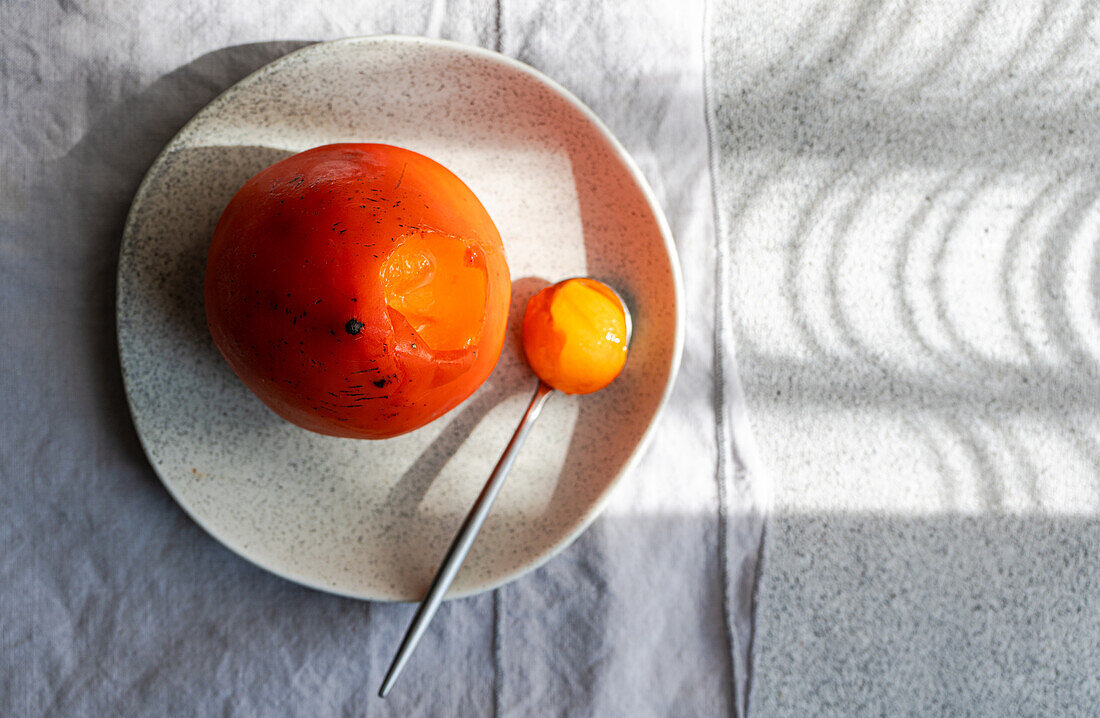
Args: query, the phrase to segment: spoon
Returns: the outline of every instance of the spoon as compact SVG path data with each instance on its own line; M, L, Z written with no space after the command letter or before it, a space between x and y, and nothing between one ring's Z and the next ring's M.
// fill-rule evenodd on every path
M527 436L549 397L556 390L540 376L539 381L533 397L515 432L458 532L420 605L417 610L380 688L379 697L386 698L443 600L446 593L456 577L478 534ZM625 320L624 348L629 345L632 333L632 320L629 310L619 294L600 282L600 287L606 290L617 299ZM580 278L573 278L559 283L555 288Z

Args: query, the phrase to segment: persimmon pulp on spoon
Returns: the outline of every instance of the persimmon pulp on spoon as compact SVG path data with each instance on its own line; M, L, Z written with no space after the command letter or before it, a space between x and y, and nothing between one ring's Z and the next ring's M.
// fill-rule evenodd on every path
M625 364L630 328L629 315L618 295L607 285L591 278L572 278L543 289L528 302L523 325L523 346L529 364L540 379L555 389L568 394L588 394L604 388L618 376Z

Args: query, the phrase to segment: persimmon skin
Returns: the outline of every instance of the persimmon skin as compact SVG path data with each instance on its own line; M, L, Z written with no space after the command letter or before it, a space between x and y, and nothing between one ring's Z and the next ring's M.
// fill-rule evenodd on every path
M510 276L499 232L473 192L444 166L416 152L381 144L339 144L314 148L282 160L252 177L229 202L218 223L208 253L204 293L207 322L214 342L238 377L276 414L306 429L333 436L374 439L388 438L419 428L454 408L478 388L491 373L503 346L511 291ZM466 293L447 297L447 302L460 302L464 312L447 305L446 346L433 348L419 336L406 317L388 304L382 269L395 250L409 240L419 249L438 247L446 266L436 266L432 254L408 271L434 271L445 278L483 270L485 280L460 282ZM414 320L423 324L433 305L419 306Z

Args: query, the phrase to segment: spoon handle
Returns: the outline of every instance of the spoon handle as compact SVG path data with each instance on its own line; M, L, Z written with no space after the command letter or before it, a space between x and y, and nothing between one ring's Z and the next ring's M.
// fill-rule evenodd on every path
M541 381L520 423L479 496L461 527L436 574L426 595L415 614L379 692L380 697L386 697L408 660L455 578L487 516L526 437L553 389Z

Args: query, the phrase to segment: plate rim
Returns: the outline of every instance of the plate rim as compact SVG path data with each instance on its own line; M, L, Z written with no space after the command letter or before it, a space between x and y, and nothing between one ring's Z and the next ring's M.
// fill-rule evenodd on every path
M543 84L578 111L596 128L626 169L641 192L656 223L670 261L675 307L675 329L666 385L647 427L618 472L590 505L574 529L562 536L544 552L498 579L481 582L467 589L449 592L444 600L465 598L492 591L538 569L569 547L602 514L616 487L635 467L652 440L657 425L668 404L678 379L686 333L686 315L682 269L676 244L665 214L640 168L604 122L585 104L569 90L537 69L512 57L480 46L442 39L395 34L353 36L315 42L274 59L235 82L198 110L172 137L148 167L134 194L120 238L119 253L123 252L136 220L136 202L145 195L153 171L206 111L222 102L236 88L295 56L316 52L318 47L363 44L408 44L456 50L516 70ZM120 257L115 278L115 334L124 391L134 430L147 461L160 482L174 502L193 522L220 545L247 562L286 581L331 595L382 603L416 603L420 599L397 599L370 595L323 584L294 575L245 554L213 530L182 501L162 474L151 454L144 435L138 427L126 364L122 359L121 313L123 264Z

